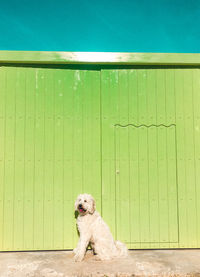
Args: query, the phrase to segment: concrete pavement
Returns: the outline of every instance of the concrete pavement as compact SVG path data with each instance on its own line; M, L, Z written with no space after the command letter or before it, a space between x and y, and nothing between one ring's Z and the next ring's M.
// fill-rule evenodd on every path
M115 260L103 262L95 260L95 256L92 255L91 251L88 251L84 261L77 263L73 261L73 255L72 251L49 251L27 252L0 252L0 277L76 277L86 276L95 277L93 276L101 277L105 276L114 277L146 276L191 276L200 277L200 250L135 250L133 251L129 251L129 257L125 259Z

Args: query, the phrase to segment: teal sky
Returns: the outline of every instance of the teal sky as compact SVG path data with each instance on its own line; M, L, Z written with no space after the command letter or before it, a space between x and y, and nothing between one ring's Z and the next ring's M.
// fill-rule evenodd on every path
M91 0L31 0L7 0L0 0L0 50L72 51L102 51L125 52L155 52L200 53L200 0L122 0L103 0L99 1Z

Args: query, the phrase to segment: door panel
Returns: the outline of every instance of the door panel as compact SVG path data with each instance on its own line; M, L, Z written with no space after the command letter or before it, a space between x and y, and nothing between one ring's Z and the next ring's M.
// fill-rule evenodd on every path
M130 125L123 127L116 125L116 221L116 238L129 244L134 243L161 243L178 242L177 186L176 165L176 152L175 125L167 126L138 126Z
M103 217L109 225L114 236L126 242L128 247L137 249L154 248L179 248L180 238L179 225L184 223L184 217L180 218L180 200L178 196L178 191L182 185L177 181L183 178L178 169L182 155L183 133L184 127L182 101L182 85L186 71L166 68L146 68L139 67L134 69L106 69L101 71L101 100L102 122L102 209ZM140 160L135 161L130 156L137 155L140 151ZM151 163L148 159L148 154L150 158L156 154ZM131 146L128 138L132 134ZM174 161L169 163L168 156ZM116 167L121 165L121 171ZM181 206L185 201L183 196ZM146 141L148 136L148 144Z
M4 251L25 250L72 249L76 244L78 235L76 228L74 210L74 200L81 191L91 193L97 199L97 207L101 210L101 175L100 132L100 72L96 71L22 67L0 67L1 120L0 153L0 200L1 205L0 214L0 250Z

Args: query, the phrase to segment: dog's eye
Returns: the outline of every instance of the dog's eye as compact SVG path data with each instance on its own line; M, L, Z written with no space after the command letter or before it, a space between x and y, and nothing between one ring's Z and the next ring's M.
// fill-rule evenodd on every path
M84 202L87 202L87 200L84 200Z

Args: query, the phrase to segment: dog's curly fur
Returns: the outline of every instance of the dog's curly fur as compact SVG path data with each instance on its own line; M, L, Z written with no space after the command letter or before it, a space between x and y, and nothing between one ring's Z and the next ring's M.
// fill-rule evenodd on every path
M77 198L75 204L75 208L79 213L77 220L77 224L80 235L80 238L77 246L74 250L75 255L74 260L77 261L82 261L84 257L89 242L94 252L99 260L109 260L113 258L124 257L128 256L128 251L126 247L122 242L118 241L114 241L114 240L109 228L100 215L96 210L95 202L92 196L86 193L84 194L80 194Z

